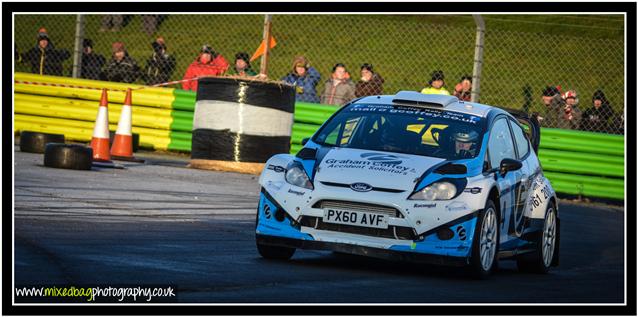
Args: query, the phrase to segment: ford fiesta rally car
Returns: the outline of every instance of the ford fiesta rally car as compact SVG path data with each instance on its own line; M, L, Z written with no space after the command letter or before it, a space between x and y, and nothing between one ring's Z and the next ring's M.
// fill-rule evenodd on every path
M550 183L544 176L537 155L540 132L538 121L521 113L512 114L499 108L481 104L460 101L454 96L432 95L403 91L393 96L371 96L358 99L341 108L308 140L304 140L304 147L296 155L278 154L268 159L259 180L261 187L256 224L256 241L259 253L266 258L289 259L297 248L326 250L391 259L419 261L436 264L467 266L479 277L486 277L494 270L499 259L515 259L520 270L546 273L551 266L558 266L560 230L558 200Z

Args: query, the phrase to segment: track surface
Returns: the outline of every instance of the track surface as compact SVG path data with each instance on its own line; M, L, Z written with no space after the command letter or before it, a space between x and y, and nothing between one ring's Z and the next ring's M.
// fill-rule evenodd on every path
M547 303L586 302L603 303L623 301L623 235L624 211L614 208L560 203L562 224L561 265L546 275L523 274L517 271L513 261L501 261L500 271L488 281L471 280L456 269L386 261L320 251L298 251L290 262L269 261L259 257L254 242L254 222L259 188L256 176L196 170L184 168L187 159L138 153L138 157L148 158L146 164L122 162L126 169L94 169L90 172L44 168L42 154L20 153L16 146L14 171L15 281L17 285L107 285L125 284L130 285L169 284L177 287L179 302L243 303L247 302L352 303L446 303L457 302L480 303Z

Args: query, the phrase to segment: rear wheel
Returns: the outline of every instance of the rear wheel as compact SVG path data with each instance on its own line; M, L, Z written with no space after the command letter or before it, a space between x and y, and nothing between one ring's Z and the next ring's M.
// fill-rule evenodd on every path
M470 260L470 265L473 276L482 279L487 278L495 269L497 265L497 253L499 237L499 232L498 219L495 206L493 201L487 200L485 208L479 215L472 246L472 252Z
M517 266L520 271L544 274L548 272L553 260L555 254L557 239L557 218L554 204L553 202L548 205L543 226L542 232L539 236L537 242L538 247L535 251L521 256L517 258Z

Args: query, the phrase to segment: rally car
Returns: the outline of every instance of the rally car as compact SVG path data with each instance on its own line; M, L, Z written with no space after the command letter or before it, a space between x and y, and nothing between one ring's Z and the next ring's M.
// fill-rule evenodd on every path
M256 240L258 251L265 258L289 260L297 249L317 249L392 259L418 261L435 264L465 266L478 277L486 277L494 271L499 259L515 259L520 270L545 273L559 262L560 223L557 198L551 184L543 174L537 155L540 132L538 121L525 115L482 104L462 101L452 96L422 94L403 90L395 95L371 96L357 99L342 107L323 124L296 155L278 154L268 159L259 179L261 187L256 223Z

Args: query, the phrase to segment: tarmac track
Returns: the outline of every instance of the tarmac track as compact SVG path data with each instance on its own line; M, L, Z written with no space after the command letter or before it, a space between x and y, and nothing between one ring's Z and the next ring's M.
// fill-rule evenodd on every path
M268 261L258 256L254 241L254 221L259 189L257 176L186 169L187 158L149 153L136 154L148 160L145 164L121 162L127 169L110 169L94 168L91 172L46 168L41 154L21 153L16 146L14 172L15 285L171 285L177 287L178 302L233 303L456 303L622 303L624 296L624 212L621 208L567 203L560 204L562 226L561 265L546 275L524 274L517 271L514 262L501 260L499 272L489 280L481 281L469 279L457 269L387 261L320 251L298 251L289 262Z

